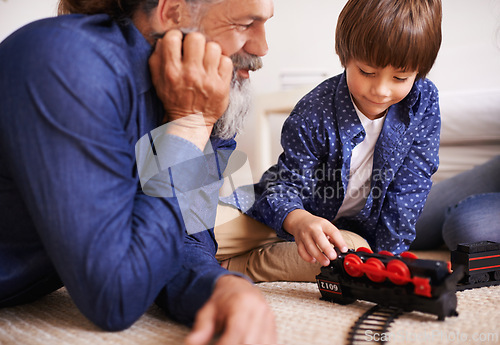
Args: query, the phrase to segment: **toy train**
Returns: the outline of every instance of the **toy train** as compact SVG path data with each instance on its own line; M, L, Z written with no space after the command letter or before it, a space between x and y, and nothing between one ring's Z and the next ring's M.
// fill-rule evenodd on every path
M464 266L464 277L458 283L457 290L461 290L473 288L500 284L500 243L487 241L459 244L456 250L451 252L451 258L452 270L460 266Z
M360 248L356 251L350 250L346 253L339 253L336 260L331 261L330 266L322 267L320 274L315 277L323 299L342 304L351 303L358 299L374 302L383 306L389 306L401 308L405 311L419 311L437 315L439 320L443 320L448 316L456 316L457 299L455 294L457 283L463 276L463 267L459 266L451 273L451 266L444 261L426 260L419 259L413 254L407 252L395 257L389 252L384 251L377 254L366 248Z

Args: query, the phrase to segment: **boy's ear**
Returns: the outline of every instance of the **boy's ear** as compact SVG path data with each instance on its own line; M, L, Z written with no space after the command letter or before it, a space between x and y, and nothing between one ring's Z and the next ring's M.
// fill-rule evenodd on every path
M179 27L184 18L183 17L184 13L186 13L185 8L186 4L184 0L159 0L156 15L158 20L165 30L167 30Z

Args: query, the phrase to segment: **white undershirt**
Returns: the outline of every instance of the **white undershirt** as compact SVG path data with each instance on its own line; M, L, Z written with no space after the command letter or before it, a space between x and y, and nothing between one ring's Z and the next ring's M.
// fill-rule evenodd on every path
M386 115L385 113L383 117L373 120L371 120L362 113L353 102L357 114L366 133L364 140L353 148L352 152L350 166L350 176L342 205L341 206L335 219L345 216L353 216L363 209L370 191L372 170L373 166L373 156L375 145L381 132Z

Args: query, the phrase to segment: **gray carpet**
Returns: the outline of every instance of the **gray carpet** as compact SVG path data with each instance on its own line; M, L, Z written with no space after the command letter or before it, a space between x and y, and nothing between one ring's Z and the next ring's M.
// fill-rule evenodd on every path
M189 329L168 319L159 308L152 306L144 316L130 328L124 331L111 333L100 330L83 317L73 303L66 290L63 288L32 304L0 310L0 344L66 345L118 345L181 344ZM360 301L344 306L322 301L316 285L312 283L299 283L276 282L257 284L274 310L277 319L279 343L291 345L314 344L320 345L345 344L349 330L356 320L374 304L368 302ZM436 316L415 312L402 315L393 324L388 333L382 334L367 334L367 339L382 336L392 344L500 344L500 286L457 292L459 317L448 318L443 322L437 321Z

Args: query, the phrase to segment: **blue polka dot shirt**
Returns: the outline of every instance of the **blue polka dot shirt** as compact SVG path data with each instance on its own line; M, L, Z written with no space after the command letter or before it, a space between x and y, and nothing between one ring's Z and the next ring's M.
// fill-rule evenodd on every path
M345 72L323 82L301 99L283 125L281 143L283 150L277 163L264 173L259 183L255 185L255 202L246 213L275 229L280 237L293 241L292 236L283 229L282 224L289 212L296 209L304 209L316 215L333 221L343 201L349 177L352 149L364 139L365 131L355 111L347 85ZM415 237L415 224L422 210L432 183L431 176L437 169L440 127L440 115L437 87L428 79L418 79L406 98L388 109L385 122L374 151L370 193L362 210L354 216L339 218L334 222L337 227L355 232L364 237L375 251L386 250L396 253L406 251Z

